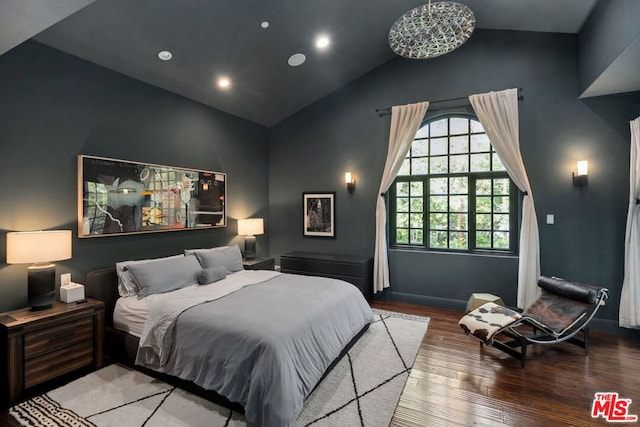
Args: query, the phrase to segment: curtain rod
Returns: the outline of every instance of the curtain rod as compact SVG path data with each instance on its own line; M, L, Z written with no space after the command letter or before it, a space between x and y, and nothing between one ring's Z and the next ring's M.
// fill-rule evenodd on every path
M440 103L455 101L464 100L468 100L468 96L466 97L459 97L439 100L431 101L430 100L429 105ZM391 107L387 107L385 108L381 108L374 110L379 114L380 118L382 116L391 115ZM518 100L523 102L524 98L521 94L522 88L518 88Z

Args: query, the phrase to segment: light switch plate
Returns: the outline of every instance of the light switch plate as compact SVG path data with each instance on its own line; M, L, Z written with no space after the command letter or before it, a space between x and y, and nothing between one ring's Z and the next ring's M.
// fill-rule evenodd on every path
M61 274L60 279L61 277L61 286L67 286L71 281L71 273L64 273L66 274Z
M547 214L546 219L547 224L554 224L555 220L555 218L553 214Z

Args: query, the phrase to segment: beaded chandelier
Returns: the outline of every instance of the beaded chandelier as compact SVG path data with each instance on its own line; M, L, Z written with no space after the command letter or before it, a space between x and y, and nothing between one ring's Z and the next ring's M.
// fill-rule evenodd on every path
M473 12L465 5L453 2L437 2L432 4L430 0L429 3L410 10L399 18L392 26L389 33L389 45L396 54L411 59L424 59L436 57L453 51L467 41L473 32L475 24L475 18Z

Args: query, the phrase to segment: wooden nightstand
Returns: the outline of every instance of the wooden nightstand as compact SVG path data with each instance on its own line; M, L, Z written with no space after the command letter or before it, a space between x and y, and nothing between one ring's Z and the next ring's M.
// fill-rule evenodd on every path
M21 309L0 314L0 336L3 351L0 355L1 381L3 404L13 405L21 399L25 390L80 368L92 365L96 370L104 366L104 305L100 300L88 299L83 304L55 302L52 308L39 311L32 311L28 308Z
M250 260L243 259L243 266L245 270L275 270L275 262L274 258L255 258Z

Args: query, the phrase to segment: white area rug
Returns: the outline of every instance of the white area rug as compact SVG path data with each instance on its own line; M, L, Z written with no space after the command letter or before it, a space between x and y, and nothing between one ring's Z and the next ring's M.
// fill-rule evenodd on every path
M28 426L169 427L175 426L244 427L248 425L243 415L213 403L161 381L121 365L113 364L57 389L12 407L9 412L21 425ZM390 422L428 325L428 318L375 310L377 319L309 397L297 422L297 426L343 426L386 427Z

